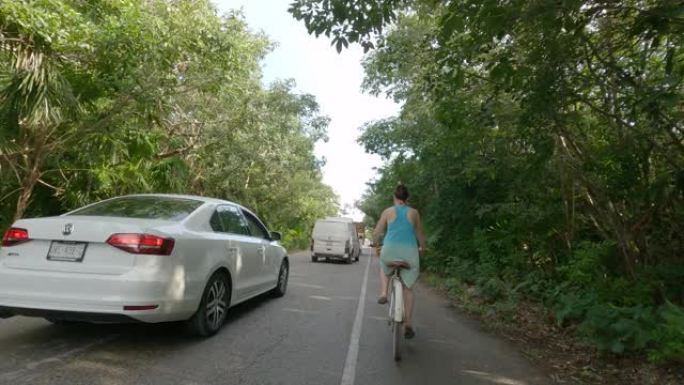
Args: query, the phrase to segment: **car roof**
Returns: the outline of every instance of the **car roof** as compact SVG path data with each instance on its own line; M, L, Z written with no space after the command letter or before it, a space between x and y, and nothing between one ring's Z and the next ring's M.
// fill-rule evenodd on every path
M340 220L329 219L325 218L327 219L320 219L315 222L318 223L332 223L347 224L351 222L348 222Z
M154 193L145 193L143 194L133 194L118 196L110 199L125 197L133 197L137 196L156 197L177 198L184 199L188 199L201 201L205 203L218 204L229 204L237 206L253 215L258 218L258 220L263 222L256 213L252 210L238 203L231 201L208 197L204 197L195 195L184 194Z
M155 193L139 193L137 194L129 194L116 196L102 200L83 206L71 211L61 214L61 216L68 215L74 212L93 205L103 202L115 199L129 197L152 197L173 198L194 200L202 202L205 204L228 204L236 206L256 217L264 226L268 228L263 220L259 218L259 216L250 209L238 203L226 200L208 197L186 194Z
M320 220L325 221L344 222L353 222L353 220L352 218L344 217L327 217L323 219Z
M175 198L196 200L201 201L207 203L226 203L241 206L237 203L225 200L217 199L218 198L204 197L195 195L179 194L172 194L150 193L143 194L133 194L118 196L112 198L130 197L134 197L138 196L145 197L158 197Z

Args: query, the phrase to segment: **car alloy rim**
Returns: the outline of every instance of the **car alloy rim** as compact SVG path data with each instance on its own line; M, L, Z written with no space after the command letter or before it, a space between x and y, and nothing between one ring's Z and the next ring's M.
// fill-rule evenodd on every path
M206 314L207 320L214 330L220 327L226 311L227 306L226 295L226 286L220 279L215 280L210 288L207 299L206 310Z
M281 269L279 280L280 282L280 290L281 292L285 292L287 284L287 281L288 269L286 265L283 265Z

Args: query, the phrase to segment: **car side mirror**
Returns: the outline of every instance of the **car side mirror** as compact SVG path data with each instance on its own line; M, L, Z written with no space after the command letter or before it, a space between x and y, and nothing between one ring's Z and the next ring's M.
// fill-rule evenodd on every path
M278 241L279 241L282 239L282 235L280 232L272 231L270 233L271 240Z

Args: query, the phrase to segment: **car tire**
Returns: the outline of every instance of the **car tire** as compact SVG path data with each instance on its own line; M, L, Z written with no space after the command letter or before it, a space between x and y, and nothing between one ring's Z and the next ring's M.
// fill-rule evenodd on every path
M349 253L345 261L348 264L352 264L352 263L354 259L352 255L350 254Z
M283 260L279 272L277 285L272 291L272 295L276 297L283 297L286 293L289 275L289 264L287 260Z
M231 291L230 283L226 274L221 272L217 272L212 275L207 284L203 293L198 310L188 321L188 325L192 333L198 336L207 337L214 335L221 329L226 318L227 311L230 305Z
M311 257L311 261L314 263L318 262L318 258L316 256L312 255Z

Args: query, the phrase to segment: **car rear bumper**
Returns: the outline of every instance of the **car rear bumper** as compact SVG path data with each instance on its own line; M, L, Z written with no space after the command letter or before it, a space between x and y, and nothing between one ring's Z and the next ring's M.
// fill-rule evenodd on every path
M339 260L347 260L352 257L348 254L340 254L320 253L312 253L312 256L318 258L323 258Z
M151 323L183 320L188 318L193 314L198 302L189 293L187 282L177 274L163 274L134 270L122 275L73 274L56 272L35 271L7 268L0 265L0 315L21 315L51 318L99 322L128 322L132 320ZM156 306L152 309L138 310L124 309L129 306Z
M98 313L52 310L25 308L10 307L0 306L0 318L8 318L14 316L40 317L55 320L98 323L135 323L141 321L126 315L122 314Z

